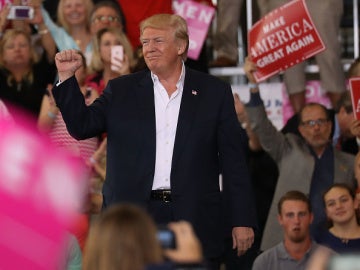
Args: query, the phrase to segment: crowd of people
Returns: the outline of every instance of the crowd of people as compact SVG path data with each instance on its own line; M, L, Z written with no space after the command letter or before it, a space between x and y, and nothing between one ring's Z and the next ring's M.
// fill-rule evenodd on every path
M303 63L285 71L284 80L295 114L279 131L272 123L267 114L254 73L258 68L249 55L245 60L244 69L248 84L250 99L245 105L238 94L233 94L230 83L208 74L208 67L237 65L236 32L243 2L219 0L218 28L214 37L217 55L209 65L205 46L198 61L187 59L190 44L187 22L173 13L170 0L155 1L91 0L28 1L14 0L13 5L28 5L34 9L34 17L26 20L7 19L11 7L7 4L0 11L0 120L17 124L25 113L33 128L50 140L55 147L64 149L81 162L88 187L82 205L66 229L67 246L65 259L68 269L215 269L306 269L319 249L329 255L360 252L360 152L360 120L355 118L346 79L360 76L360 61L355 59L346 74L341 65L337 38L342 10L322 1L306 1L320 34L327 42L327 50L316 56L323 86L331 101L331 109L319 103L306 103L304 98L305 76L300 75ZM175 248L163 248L157 235L158 229L166 225L176 244ZM284 1L259 1L260 17L281 5ZM112 53L113 46L121 46L123 55L115 57ZM226 16L226 10L231 10L235 16ZM195 1L210 5L212 1Z

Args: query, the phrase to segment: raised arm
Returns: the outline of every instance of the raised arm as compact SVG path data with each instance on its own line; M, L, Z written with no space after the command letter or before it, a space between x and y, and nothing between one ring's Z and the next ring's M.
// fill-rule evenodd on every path
M268 118L263 102L260 96L259 88L253 75L253 73L256 69L256 65L248 58L246 58L244 68L245 73L249 81L250 95L250 100L248 104L246 104L246 110L249 120L252 129L258 138L263 149L271 155L277 162L281 159L283 154L285 150L289 145L285 135L276 129Z

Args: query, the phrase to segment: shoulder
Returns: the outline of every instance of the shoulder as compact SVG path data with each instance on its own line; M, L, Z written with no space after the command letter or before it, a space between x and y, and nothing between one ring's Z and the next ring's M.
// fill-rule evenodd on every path
M355 161L355 156L351 154L347 153L346 153L335 148L334 149L334 153L335 161L342 162L340 163L345 163L352 167L353 167L354 159Z
M266 250L257 257L254 262L254 268L252 268L258 270L265 269L276 269L276 265L278 260L278 257L280 245L279 243L278 245Z
M230 85L229 83L214 76L209 74L186 67L185 80L185 81L190 80L188 81L200 82L206 86L210 86L214 88L218 86L225 87L229 87L230 89Z

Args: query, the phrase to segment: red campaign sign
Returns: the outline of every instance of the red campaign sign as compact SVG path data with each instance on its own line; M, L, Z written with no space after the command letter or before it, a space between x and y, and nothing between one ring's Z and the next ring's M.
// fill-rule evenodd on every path
M354 116L357 120L360 120L360 77L354 77L349 80L350 88L352 103L353 108Z
M253 26L248 33L249 49L248 53L252 60L257 66L257 70L254 75L257 82L263 81L275 74L303 61L324 50L325 46L316 29L310 16L304 0L294 0L274 10L266 15Z

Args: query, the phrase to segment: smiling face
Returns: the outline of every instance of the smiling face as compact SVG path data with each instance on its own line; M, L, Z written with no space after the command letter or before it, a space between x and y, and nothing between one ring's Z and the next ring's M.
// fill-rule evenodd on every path
M186 46L185 42L175 38L172 28L160 29L148 27L144 29L141 37L141 41L143 46L143 53L145 61L149 69L157 75L161 74L174 69L181 64L182 60L181 55L184 53Z
M356 219L355 214L356 209L358 206L358 201L353 199L350 194L348 190L342 187L333 187L325 194L324 199L326 213L328 218L332 221L334 225L337 224L345 224L354 219Z
M85 23L86 23L87 18L86 17L86 8L83 0L64 0L63 5L63 15L66 22L70 25L81 25Z
M17 67L29 66L31 61L31 54L30 45L28 39L22 34L18 34L11 39L10 39L5 42L3 50L3 61L6 67L10 68Z
M297 200L286 200L282 203L280 215L278 215L278 220L283 229L285 241L290 241L295 243L299 243L309 239L310 235L309 229L313 219L313 215L309 211L307 203L303 201Z

